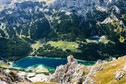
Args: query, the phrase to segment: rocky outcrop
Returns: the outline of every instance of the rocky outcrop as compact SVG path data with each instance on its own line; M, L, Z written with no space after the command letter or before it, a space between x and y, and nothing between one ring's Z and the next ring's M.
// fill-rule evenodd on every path
M117 81L124 77L125 74L124 71L117 71L115 76L115 80L117 80Z
M125 72L126 70L126 64L123 69Z
M16 75L18 74L14 72L9 70L10 71L5 71L2 69L0 69L0 84L12 84L12 82L16 83L21 82L27 82L27 80L23 78L18 75Z
M103 61L99 60L95 63L97 64L101 64L102 62Z
M77 60L73 58L72 54L71 56L69 56L67 57L68 63L66 65L62 65L58 66L55 72L56 73L54 73L49 77L49 81L52 82L57 82L63 84L71 84L76 83L74 84L82 83L85 78L84 76L84 78L82 77L83 75L84 74L82 69L84 66L80 64L78 64Z

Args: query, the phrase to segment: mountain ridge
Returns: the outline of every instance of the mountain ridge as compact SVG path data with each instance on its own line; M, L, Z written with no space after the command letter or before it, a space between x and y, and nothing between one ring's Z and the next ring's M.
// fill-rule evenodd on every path
M30 55L51 56L47 53L53 54L54 57L58 57L58 55L53 52L61 53L62 57L67 56L71 54L73 54L77 57L84 60L87 59L91 58L91 53L87 52L87 50L89 51L93 49L96 56L98 56L91 60L98 59L103 59L111 57L118 57L126 54L126 53L120 50L123 48L117 46L121 45L125 45L125 35L126 31L125 30L126 24L125 5L126 5L124 0L118 1L120 0L87 0L89 1L84 0L81 2L77 0L64 0L59 1L57 0L53 1L37 0L32 1L30 0L22 0L21 2L17 0L18 1L12 1L12 3L10 4L5 4L1 5L0 18L0 39L5 39L10 41L6 42L3 42L6 40L1 40L2 46L1 52L3 52L5 47L5 52L7 52L12 55L20 57L21 53L20 54L14 54L12 50L8 48L9 44L14 43L16 44L12 45L17 52L17 47L14 45L16 45L20 46L21 45L17 43L20 42L25 45L26 44L28 45L28 49L29 51L24 55ZM67 48L66 52L62 49L58 47L58 49L55 47L48 45L49 40L50 41L54 41L55 42L59 41L74 42L78 43L79 47L76 50L80 49L81 53L79 52L75 52L75 54L72 50L68 49ZM98 41L93 41L88 38L92 38L93 37L98 37L100 40L100 37L104 37L107 39L103 39ZM35 49L34 44L38 45L37 44L40 40L39 48ZM103 47L99 49L95 50L95 45ZM2 57L5 57L9 55L2 54ZM113 51L118 54L111 54L110 52L114 52ZM113 50L109 52L110 46ZM102 48L106 49L108 50L106 51L105 52ZM101 10L98 10L102 8L105 11ZM43 49L44 47L50 49ZM84 46L88 47L86 48L82 47ZM88 46L92 46L94 48L92 48ZM85 53L86 57L82 53ZM87 55L90 58L86 58ZM95 44L94 42L98 43L99 44ZM116 46L117 49L113 48ZM78 14L79 12L77 11L82 11ZM3 46L3 45L7 45L8 46ZM73 45L71 44L71 46L75 46ZM118 53L115 51L119 51ZM57 8L58 6L59 10ZM107 45L107 47L104 46ZM17 41L14 40L19 40ZM79 57L77 56L80 55Z

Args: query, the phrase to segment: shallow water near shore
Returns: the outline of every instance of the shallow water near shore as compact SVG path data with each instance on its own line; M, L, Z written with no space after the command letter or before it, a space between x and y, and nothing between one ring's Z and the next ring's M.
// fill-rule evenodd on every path
M56 67L60 65L63 65L67 63L67 59L59 58L55 58L41 57L27 57L25 58L24 58L18 61L14 62L12 66L14 67L18 67L23 69L27 69L28 67L32 67L36 68L37 66L42 65L43 67L48 69L48 71L51 71L49 72L54 71L55 71ZM95 64L95 62L91 62L87 61L78 60L78 63L82 64L87 66Z

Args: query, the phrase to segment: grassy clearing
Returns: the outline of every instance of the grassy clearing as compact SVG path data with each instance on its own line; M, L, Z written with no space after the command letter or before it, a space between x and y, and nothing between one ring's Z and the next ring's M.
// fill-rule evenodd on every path
M40 46L41 47L43 43L42 40L38 40L38 42L37 40L35 44L32 44L32 48L37 50L37 48L38 50Z
M89 43L95 43L93 42L97 43L100 42L105 44L109 42L111 40L103 39L98 40L100 41L97 41L93 40L95 41L87 39L86 38L86 42Z
M100 40L98 41L105 44L109 42L111 40L106 40L102 39L104 40Z
M119 71L123 69L123 68L126 64L126 57L122 57L112 62L107 63L103 65L101 65L105 68L101 71L100 71L93 76L93 77L96 81L96 83L94 84L126 84L125 78L126 80L126 75L121 79L122 80L116 81L115 82L115 77L116 71ZM126 71L125 73L126 74Z
M86 41L87 43L91 43L94 42L94 41L91 41L92 40L86 39ZM95 41L96 42L96 41Z
M78 48L78 44L76 42L72 42L60 41L54 42L56 41L50 41L46 43L49 44L54 47L57 47L65 51L67 49L73 51L77 49Z

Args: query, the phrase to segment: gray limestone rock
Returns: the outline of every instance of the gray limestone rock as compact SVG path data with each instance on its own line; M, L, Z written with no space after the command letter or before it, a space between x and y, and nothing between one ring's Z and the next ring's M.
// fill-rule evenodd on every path
M1 84L12 84L12 82L18 83L19 82L27 82L26 79L23 78L18 75L16 75L18 74L14 72L9 70L10 71L5 71L2 69L0 69L0 73L3 77L4 75L4 78L0 77L0 82L4 82L5 83L0 83Z
M79 65L76 59L73 59L75 58L71 55L67 57L68 63L65 65L61 65L57 67L55 73L53 73L52 76L51 74L49 78L48 78L50 82L57 82L63 84L71 84L75 83L76 84L81 82L82 84L82 80L83 70L80 69L84 67L84 66L80 64ZM75 81L77 82L74 82Z
M0 79L0 84L8 84L8 83L1 80Z
M99 60L95 63L97 64L101 64L102 62L103 61Z
M124 77L125 74L124 71L117 71L115 76L115 80L117 80L117 81Z
M125 72L126 70L126 64L123 69Z

